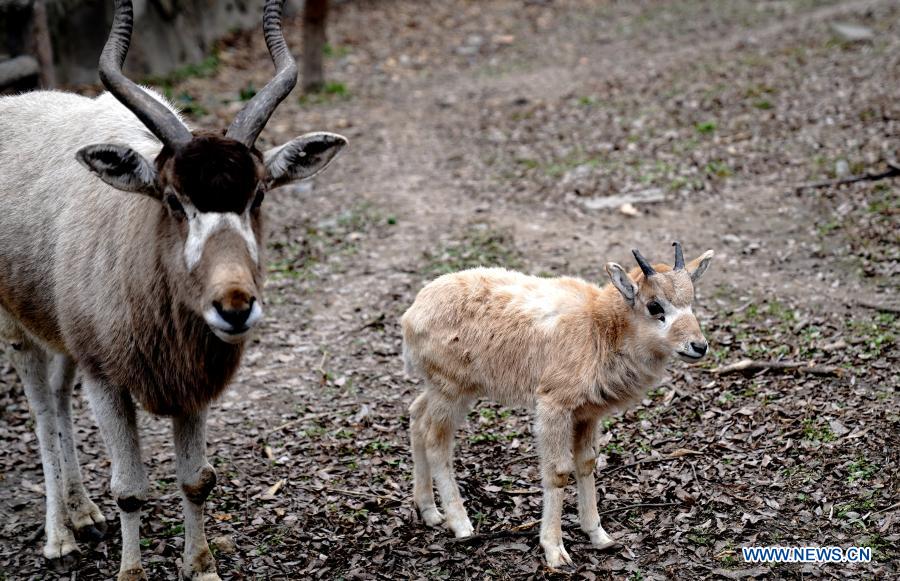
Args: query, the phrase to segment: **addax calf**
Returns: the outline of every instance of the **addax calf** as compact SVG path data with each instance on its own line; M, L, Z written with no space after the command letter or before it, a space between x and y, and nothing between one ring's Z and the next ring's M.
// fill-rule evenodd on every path
M677 242L675 266L649 265L635 249L634 254L640 267L627 274L616 262L605 265L612 284L602 288L575 278L544 279L496 268L479 268L442 276L422 289L410 309L402 316L403 354L408 373L423 377L427 387L411 406L411 435L414 464L414 499L426 524L436 526L445 519L435 506L432 478L436 481L448 527L460 538L474 533L452 471L453 434L476 398L489 398L507 405L527 405L536 409L535 431L538 441L544 496L540 541L550 567L572 564L561 539L562 493L572 471L576 476L580 525L596 547L604 548L614 544L599 521L593 472L595 462L594 437L600 417L635 400L660 379L672 354L692 363L702 359L708 345L692 311L694 284L707 268L714 253L710 250L685 266L680 246Z

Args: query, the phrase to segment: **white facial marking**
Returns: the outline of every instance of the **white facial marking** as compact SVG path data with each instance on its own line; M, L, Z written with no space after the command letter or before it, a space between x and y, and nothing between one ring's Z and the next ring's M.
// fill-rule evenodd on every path
M674 323L683 316L692 316L693 318L692 306L678 308L674 307L670 304L658 301L662 305L664 305L665 312L664 310L665 321L660 325L659 330L661 336L665 337L668 333Z
M206 242L215 233L223 229L231 229L239 233L246 242L250 255L254 263L258 264L258 252L257 245L250 222L249 210L239 215L232 213L200 212L189 203L183 203L185 211L188 218L189 231L184 250L185 261L188 271L192 271L201 260Z

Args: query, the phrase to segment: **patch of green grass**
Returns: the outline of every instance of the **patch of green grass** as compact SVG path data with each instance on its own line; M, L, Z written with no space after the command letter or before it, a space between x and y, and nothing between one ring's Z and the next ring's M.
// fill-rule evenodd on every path
M481 266L500 266L513 269L520 268L522 264L522 255L516 247L511 233L505 230L497 229L486 223L469 225L460 240L451 242L438 252L434 253L426 252L427 263L422 270L426 274L439 275Z
M163 531L162 536L167 537L172 537L182 535L184 532L184 523L174 523L170 525Z
M368 203L362 203L338 214L314 224L308 224L303 236L299 239L287 244L279 242L270 245L270 249L276 257L269 264L269 273L275 278L292 278L302 280L313 280L319 276L323 265L335 257L351 255L358 251L361 235L380 224L391 224L390 218L383 217L379 211ZM350 389L350 385L346 385L344 389Z
M217 72L220 64L220 60L218 55L218 51L215 51L197 63L190 63L174 70L166 75L145 78L142 83L149 84L171 89L175 85L191 78L204 78L212 76Z
M878 357L896 342L895 332L898 326L896 317L889 313L882 313L873 319L867 320L851 320L848 326L853 336L851 343L862 345L864 358L870 359Z
M610 442L604 449L605 453L609 455L614 455L612 454L620 455L624 454L625 451L622 445L614 442Z
M880 534L876 532L872 532L858 541L856 545L871 548L873 553L873 560L880 562L884 562L889 561L888 553L897 554L896 545L886 539Z
M283 544L284 540L285 532L281 527L274 527L268 532L264 532L261 541L255 546L255 551L258 556L263 556L271 552L273 548L277 547Z
M365 450L367 454L372 455L383 452L390 452L395 449L395 445L389 442L377 441L370 442L366 445Z
M345 100L350 98L351 94L347 86L341 82L332 81L325 84L319 92L304 94L299 99L300 105L314 105L329 102L336 100Z
M182 91L176 95L170 87L164 89L164 96L171 102L184 114L193 117L201 117L208 114L208 110L192 95L186 91Z
M565 157L547 165L543 169L544 173L549 177L554 178L560 178L571 170L581 166L586 166L590 168L595 168L599 166L601 162L599 159L587 157L580 153L576 153Z
M516 158L516 163L522 166L527 169L535 169L539 167L541 163L536 160L528 158Z
M774 108L772 102L766 99L762 99L754 101L753 106L758 109L763 110L770 110Z
M802 423L802 430L804 439L814 442L826 443L835 441L836 437L829 426L811 418L805 418Z
M323 55L329 58L340 58L346 56L352 52L350 48L344 45L333 45L327 42L323 47Z
M257 92L255 87L252 82L248 82L248 84L241 88L239 92L239 99L242 101L248 101L254 97Z
M502 439L501 436L493 432L479 432L469 437L468 441L473 444L488 443L500 441Z
M792 308L776 299L766 302L766 312L772 317L781 322L789 324L794 322L797 318L795 312Z
M870 463L864 456L860 456L848 466L848 471L847 484L853 484L857 482L869 480L879 470L878 466Z
M762 83L752 85L746 89L745 94L747 98L759 98L768 95L774 94L778 92L776 88Z
M714 121L699 122L695 126L696 131L701 134L711 134L715 132L717 128L717 123Z
M507 410L502 410L498 411L494 409L490 408L480 408L477 412L480 417L490 422L494 422L498 419L506 419L511 415L511 411Z
M733 175L733 170L724 161L718 160L711 160L705 167L706 174L712 177L721 178L726 178Z
M817 233L821 236L826 236L837 230L841 227L840 221L836 219L833 219L826 222L822 223L817 226Z
M346 428L342 428L334 434L335 438L340 439L352 439L356 436L354 432Z
M697 532L690 532L685 537L696 545L703 546L708 546L712 544L712 540L708 534Z

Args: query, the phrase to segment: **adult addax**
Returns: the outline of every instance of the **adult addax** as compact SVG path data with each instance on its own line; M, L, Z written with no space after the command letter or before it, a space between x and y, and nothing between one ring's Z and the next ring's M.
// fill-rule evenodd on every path
M35 415L47 493L45 558L67 565L78 551L75 535L99 536L106 522L82 484L70 419L71 384L77 367L81 371L86 392L112 460L111 488L120 509L122 536L121 580L145 578L140 555L140 511L150 487L141 460L135 417L135 401L151 412L172 417L178 478L184 501L185 539L183 573L188 579L219 579L203 528L203 505L217 478L204 453L207 405L223 391L238 367L248 334L262 317L262 281L265 269L262 202L266 191L276 185L309 177L325 167L347 142L332 133L309 133L264 153L253 145L269 118L296 83L296 65L282 36L282 0L267 0L264 11L264 36L276 68L276 76L243 108L225 133L191 131L162 97L129 81L121 72L134 24L131 0L116 0L113 27L100 59L99 76L109 92L93 99L62 92L36 92L0 99L0 293L0 332L13 344L13 360Z

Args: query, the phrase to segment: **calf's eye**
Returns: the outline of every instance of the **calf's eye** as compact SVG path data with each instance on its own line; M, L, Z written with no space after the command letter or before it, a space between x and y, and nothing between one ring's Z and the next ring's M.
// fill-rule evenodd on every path
M660 304L656 301L652 301L647 304L647 309L649 314L654 317L664 320L664 310Z

